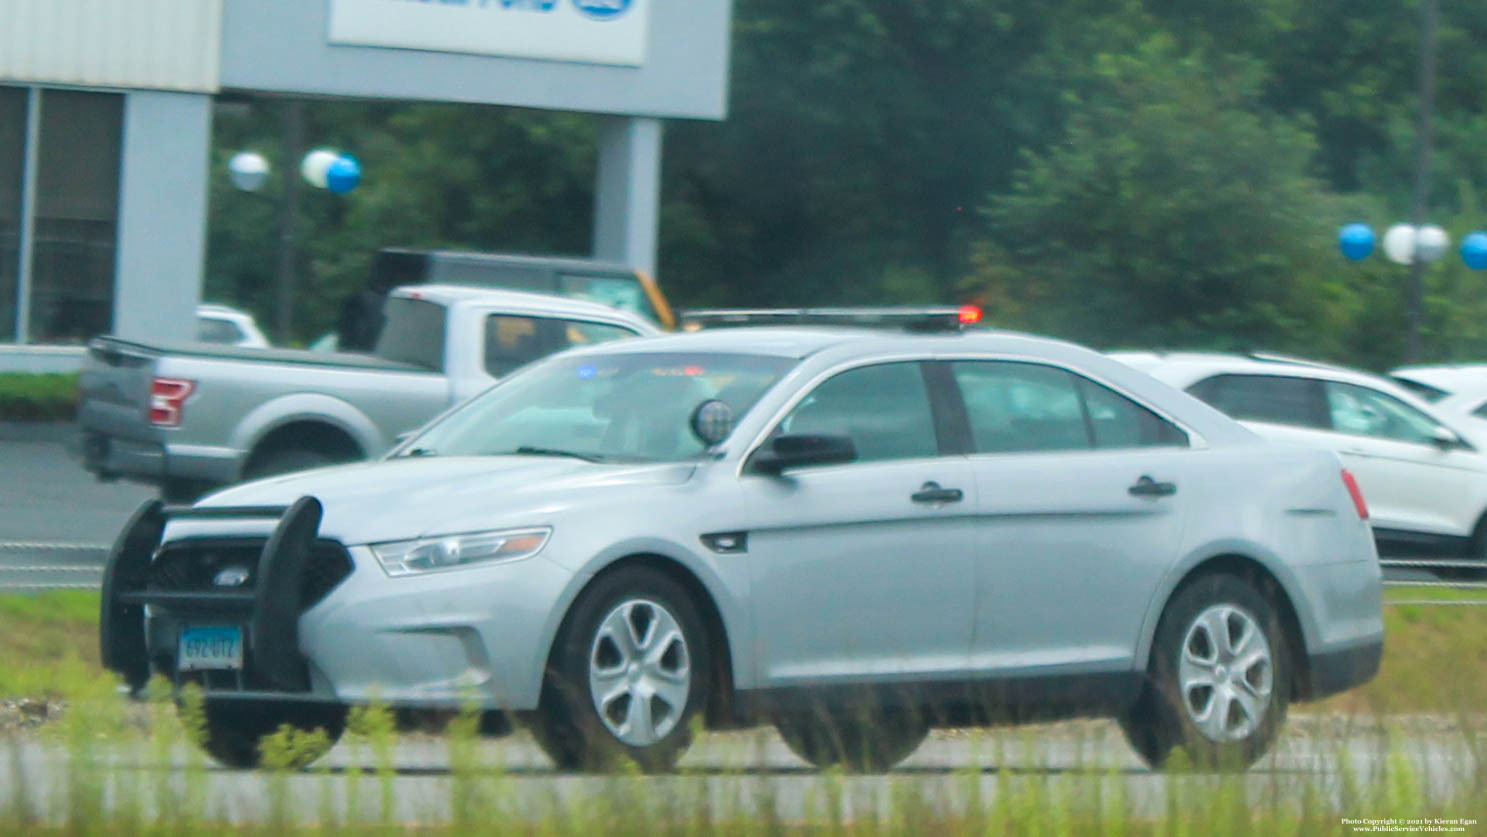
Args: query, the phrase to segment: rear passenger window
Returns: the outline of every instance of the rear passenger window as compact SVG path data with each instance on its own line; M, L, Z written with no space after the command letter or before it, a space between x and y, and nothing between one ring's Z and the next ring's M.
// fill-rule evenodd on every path
M976 451L986 453L1123 448L1151 446L1186 446L1189 442L1186 433L1148 409L1107 388L1062 369L1029 363L989 361L951 363L952 371L965 404Z
M1306 378L1268 375L1217 375L1190 386L1187 391L1234 419L1249 420L1321 429L1331 429L1330 412L1320 381Z
M853 440L859 462L937 456L939 450L926 386L919 363L905 362L860 367L843 372L825 381L801 402L782 423L781 431L788 434L845 435Z
M1096 448L1116 448L1158 446L1186 446L1191 443L1186 433L1150 410L1113 391L1080 377L1080 385L1090 419L1091 430Z

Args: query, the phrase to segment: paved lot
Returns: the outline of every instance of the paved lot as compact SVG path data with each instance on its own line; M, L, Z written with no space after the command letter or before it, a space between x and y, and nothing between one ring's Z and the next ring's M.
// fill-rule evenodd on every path
M96 586L107 549L135 507L155 494L147 487L119 482L106 484L96 481L66 450L71 437L68 427L0 425L0 589L35 589L39 586Z

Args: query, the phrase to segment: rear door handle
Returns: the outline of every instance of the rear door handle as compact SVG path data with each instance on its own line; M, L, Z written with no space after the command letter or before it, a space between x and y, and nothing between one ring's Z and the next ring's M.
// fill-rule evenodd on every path
M918 492L911 495L911 499L917 503L939 503L960 502L963 498L963 491L957 488L943 488L936 482L931 481L925 483Z
M1159 497L1175 495L1177 488L1174 482L1158 482L1148 475L1143 475L1127 489L1130 495L1148 497Z

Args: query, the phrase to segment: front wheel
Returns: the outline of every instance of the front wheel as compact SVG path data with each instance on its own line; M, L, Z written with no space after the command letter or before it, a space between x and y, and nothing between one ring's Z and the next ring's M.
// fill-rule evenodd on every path
M707 703L711 658L701 618L689 593L667 575L649 568L634 566L602 576L579 596L553 648L539 710L529 723L537 742L561 769L608 769L627 759L650 772L670 769L691 743L691 720Z
M259 767L264 762L260 741L286 724L301 732L324 731L324 739L314 743L301 740L287 767L300 768L307 766L330 750L344 732L348 708L339 704L269 702L207 699L203 705L204 725L199 743L211 757L226 767L248 769Z
M1191 765L1200 769L1243 770L1263 756L1273 743L1284 720L1289 696L1290 670L1286 643L1273 605L1247 581L1231 574L1204 576L1181 590L1169 603L1158 626L1151 653L1150 680L1140 700L1119 722L1129 742L1147 763L1157 770L1166 766L1175 750L1184 749Z

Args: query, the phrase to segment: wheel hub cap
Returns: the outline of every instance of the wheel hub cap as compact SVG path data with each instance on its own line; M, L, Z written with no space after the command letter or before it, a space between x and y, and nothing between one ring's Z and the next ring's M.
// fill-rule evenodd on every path
M1178 678L1183 707L1192 722L1205 737L1219 743L1244 740L1259 728L1271 703L1274 686L1274 661L1272 649L1256 618L1246 610L1233 604L1218 604L1203 610L1193 621L1186 632L1178 663Z
M638 598L621 602L600 623L589 652L589 683L592 702L607 730L623 743L635 747L651 746L667 736L677 726L688 703L691 681L690 656L676 617L656 601Z

